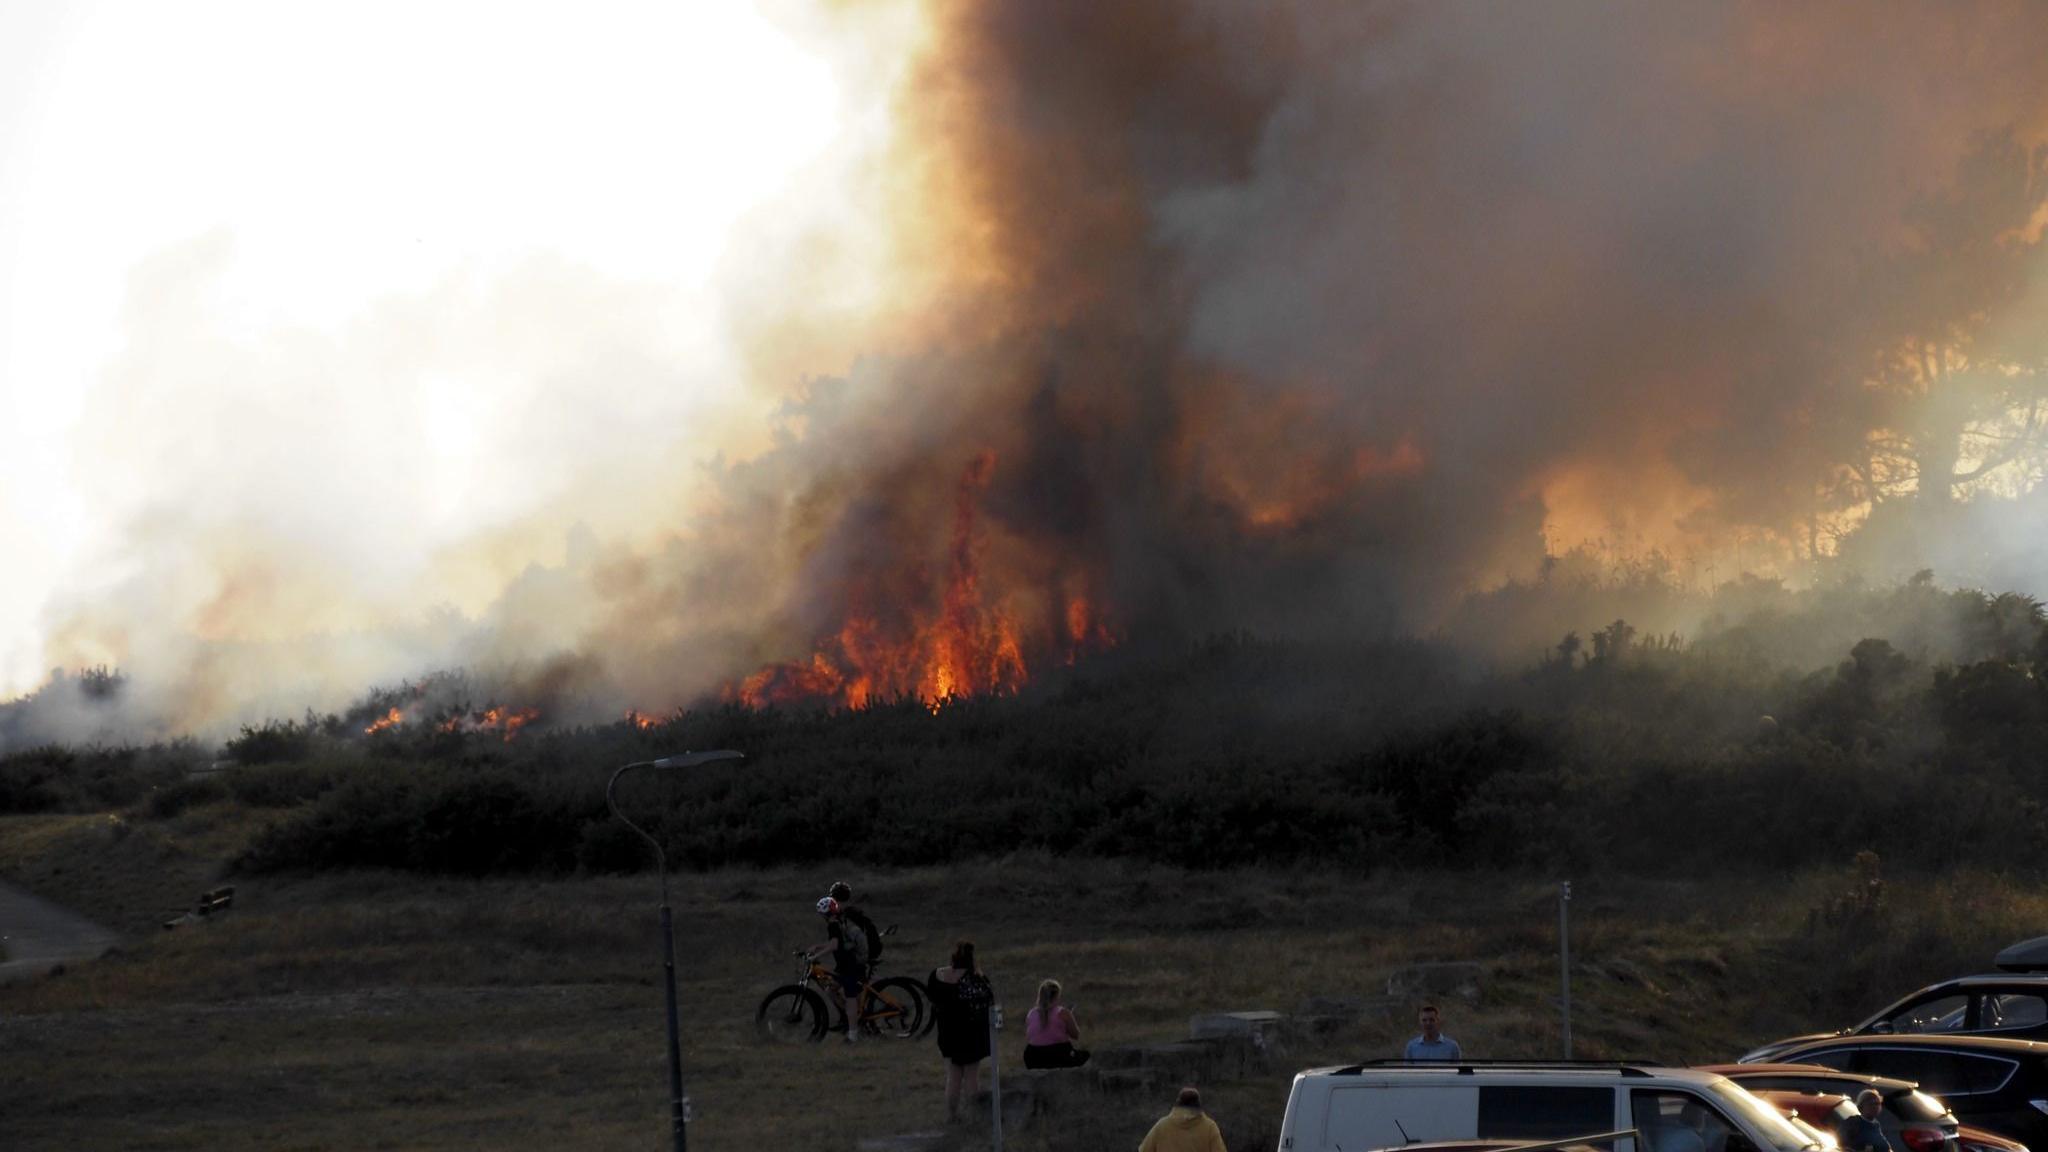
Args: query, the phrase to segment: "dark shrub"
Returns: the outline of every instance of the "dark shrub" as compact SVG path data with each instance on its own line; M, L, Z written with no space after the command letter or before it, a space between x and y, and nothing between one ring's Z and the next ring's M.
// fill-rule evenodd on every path
M90 746L81 748L42 746L0 757L0 812L101 811L137 803L151 788L172 784L204 760L199 748L187 740L143 748Z
M252 807L265 808L288 808L297 806L324 794L336 786L340 769L325 765L288 763L263 766L235 768L222 773L227 787L237 801Z
M356 867L408 868L413 804L411 783L395 772L366 770L290 817L263 829L235 864L239 870L258 872Z
M469 874L560 869L573 863L581 832L581 819L564 805L553 803L508 776L467 776L423 792L410 852L411 864L426 871Z
M180 780L161 786L149 793L146 806L150 815L159 819L173 817L195 806L218 802L228 798L229 791L224 781L212 774Z
M297 761L306 758L312 751L317 728L311 720L304 724L294 721L267 721L260 727L243 726L238 737L229 740L224 746L225 754L239 764L250 765Z
M636 872L651 865L653 861L653 851L647 843L622 824L608 817L585 823L580 831L576 848L576 864L583 872L603 874L622 874Z

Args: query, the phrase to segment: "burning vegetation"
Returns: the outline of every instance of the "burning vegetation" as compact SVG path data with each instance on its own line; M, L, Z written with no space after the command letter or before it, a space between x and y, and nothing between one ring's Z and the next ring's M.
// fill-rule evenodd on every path
M984 450L965 467L956 484L948 546L942 570L934 573L918 565L887 582L912 594L908 600L889 600L885 588L869 585L845 590L846 621L803 662L771 664L725 690L724 696L755 708L798 702L822 702L858 709L875 702L914 699L935 707L953 698L1013 692L1026 684L1032 663L1055 658L1070 665L1085 652L1114 644L1114 635L1083 595L1057 590L1051 611L1032 616L1015 609L1005 588L983 581L977 521L980 502L996 468L996 454Z

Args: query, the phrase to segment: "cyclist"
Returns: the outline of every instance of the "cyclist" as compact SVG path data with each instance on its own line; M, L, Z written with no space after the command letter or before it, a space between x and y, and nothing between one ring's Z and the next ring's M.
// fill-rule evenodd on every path
M853 891L846 881L836 881L830 887L828 895L839 904L842 917L845 921L858 927L867 937L866 966L871 977L884 952L885 942L881 932L862 907L853 902Z
M820 899L816 906L818 913L826 919L827 940L806 950L807 957L814 960L829 950L833 955L834 981L830 989L834 1002L847 1020L845 1043L855 1043L859 1031L860 995L866 979L869 950L867 933L844 914L844 907L830 895Z

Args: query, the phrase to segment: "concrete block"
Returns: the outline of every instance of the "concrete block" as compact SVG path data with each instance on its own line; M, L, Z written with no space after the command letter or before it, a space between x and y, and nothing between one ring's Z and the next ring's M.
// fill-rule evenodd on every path
M1277 1030L1285 1018L1278 1012L1259 1010L1194 1015L1190 1020L1189 1033L1191 1038L1200 1039L1215 1037L1262 1035Z

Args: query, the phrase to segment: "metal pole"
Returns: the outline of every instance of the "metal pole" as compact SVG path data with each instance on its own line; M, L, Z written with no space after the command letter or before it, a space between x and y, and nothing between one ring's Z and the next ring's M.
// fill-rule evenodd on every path
M991 1067L990 1089L992 1124L992 1147L995 1152L1001 1152L1003 1145L1003 1128L1001 1108L999 1032L1002 1024L1002 1012L1000 1004L993 1001L993 986L991 981L992 1002L989 1017L989 1032Z
M1561 883L1559 906L1559 933L1562 994L1561 998L1563 1058L1569 1061L1572 1057L1571 1018L1571 990L1568 911L1571 895L1571 882L1567 880Z
M685 1101L681 1077L673 937L670 907L668 903L664 865L663 872L663 900L660 910L663 956L666 981L666 1010L669 1084L671 1099L671 1117L674 1152L687 1152Z
M723 760L743 759L741 753L730 751L683 754L652 761L631 763L618 769L607 784L606 799L611 813L649 843L655 851L660 876L661 896L659 912L665 984L667 1045L673 1147L676 1152L686 1152L687 1111L681 1076L672 919L666 873L665 853L660 842L624 816L616 804L615 790L618 779L631 769L647 767L661 768L686 767Z

